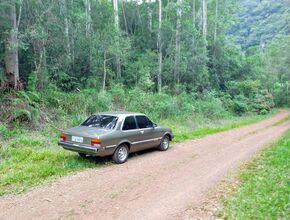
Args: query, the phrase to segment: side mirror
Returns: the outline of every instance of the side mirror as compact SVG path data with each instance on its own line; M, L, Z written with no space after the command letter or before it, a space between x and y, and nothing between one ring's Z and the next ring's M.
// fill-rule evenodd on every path
M158 125L155 123L153 123L153 128L156 128Z

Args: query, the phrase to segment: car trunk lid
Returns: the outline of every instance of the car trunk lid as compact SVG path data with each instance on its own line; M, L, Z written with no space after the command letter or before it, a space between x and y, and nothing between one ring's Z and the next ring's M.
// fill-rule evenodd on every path
M100 137L102 135L107 134L112 132L112 130L104 129L93 127L81 126L77 126L79 127L75 127L65 130L64 133L66 133L66 141L78 143L81 143L89 145L91 144L91 139ZM72 140L73 138L74 135L74 140ZM78 140L79 139L79 141L75 141ZM80 138L78 138L79 136Z

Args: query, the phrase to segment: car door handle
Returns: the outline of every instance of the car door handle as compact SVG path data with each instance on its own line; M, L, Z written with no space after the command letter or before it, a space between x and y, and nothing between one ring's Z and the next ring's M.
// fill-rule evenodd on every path
M144 134L144 131L140 131L141 134Z

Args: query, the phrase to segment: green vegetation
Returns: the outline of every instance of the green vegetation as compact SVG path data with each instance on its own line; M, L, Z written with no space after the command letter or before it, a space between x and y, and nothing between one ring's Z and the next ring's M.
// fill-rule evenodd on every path
M267 116L274 107L290 106L290 41L287 22L282 21L280 26L273 24L276 28L285 27L278 35L273 28L267 28L270 37L259 47L257 42L264 38L251 36L256 43L241 48L229 34L234 26L240 30L244 29L243 22L254 31L256 22L245 22L252 19L237 19L236 14L242 13L241 3L247 8L252 7L252 1L246 0L241 1L231 0L224 1L212 0L141 1L43 0L1 0L0 5L0 170L0 195L25 190L45 180L87 167L94 167L105 162L99 159L84 160L72 153L65 152L56 145L59 129L77 125L93 112L120 110L143 112L156 122L173 128L177 142L227 130L257 121ZM280 1L268 0L256 2L258 10L245 14L256 21L255 16L262 16L261 8L271 8L271 4L264 4L273 2L274 11L270 11L268 22L272 23L273 17L286 17L290 6Z
M289 1L285 0L244 0L240 1L241 9L238 16L239 22L231 28L230 33L236 37L239 44L245 49L254 46L265 45L278 36L289 35L290 33L290 20Z
M202 95L183 93L173 97L164 93L149 93L137 88L133 89L125 89L123 85L116 83L110 90L101 92L89 88L79 92L64 93L51 84L45 91L40 92L29 89L27 91L9 92L1 94L2 104L0 108L1 117L0 132L0 195L21 192L50 179L83 169L102 165L108 161L107 159L93 158L86 160L82 159L75 153L65 151L57 145L59 129L77 125L92 113L102 111L122 110L143 112L147 114L158 124L171 127L175 135L175 142L179 142L187 139L200 137L255 122L268 116L263 114L268 112L273 106L273 100L266 98L257 106L254 95L248 91L247 106L247 114L237 106L231 96L223 93L209 92ZM243 112L243 116L237 116Z
M218 213L226 219L289 219L289 207L290 203L289 198L290 191L289 187L290 155L290 131L284 137L267 149L262 152L262 154L249 163L247 165L240 175L240 182L235 190L224 199L224 209L222 213Z
M192 125L194 120L192 118L190 121L186 122L185 121L181 123L177 121L170 122L166 121L163 123L173 129L175 135L174 142L180 142L189 139L200 138L210 134L212 134L220 132L227 131L231 129L236 128L254 123L266 118L267 117L269 117L269 113L268 115L251 115L239 117L231 117L227 119L222 119L209 122L203 121L203 125L195 129L189 126ZM270 114L272 114L277 111L274 111Z
M100 166L111 162L110 158L96 158L92 157L87 159L80 158L76 153L65 151L57 145L58 137L59 132L52 127L46 127L39 131L25 129L20 127L8 130L4 125L1 125L0 130L3 140L0 145L0 195L13 193L17 193L28 190L32 187L55 178L78 170ZM175 142L177 142L192 138L201 137L206 135L224 131L261 120L267 116L263 115L261 116L254 115L245 117L233 117L226 119L216 119L213 123L200 118L198 120L193 118L187 118L191 125L195 125L194 120L199 123L198 126L199 128L195 130L183 121L173 120L166 120L159 122L162 124L172 126L173 131L176 135Z

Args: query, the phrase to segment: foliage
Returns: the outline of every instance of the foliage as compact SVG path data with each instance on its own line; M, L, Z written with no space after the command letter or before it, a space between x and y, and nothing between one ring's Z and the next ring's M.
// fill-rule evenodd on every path
M284 0L245 0L240 2L241 9L239 12L239 22L231 28L230 33L237 37L238 43L242 45L243 48L246 48L262 44L262 46L278 36L285 35L289 35L290 33L289 16L290 18L289 7L289 2Z
M31 131L27 129L19 130L16 128L8 130L5 126L0 125L0 135L6 135L5 141L0 143L0 196L13 193L18 193L29 190L32 187L78 170L94 167L102 166L110 162L110 158L100 158L92 157L84 159L80 157L75 153L62 150L57 144L58 131L53 127L46 127L42 129ZM174 142L179 142L188 139L200 137L238 127L255 122L264 118L264 117L254 115L242 118L238 117L231 118L226 121L223 119L208 120L201 115L188 118L177 118L179 119L169 118L166 120L156 122L166 126L172 127L175 135Z
M220 215L227 219L286 219L289 214L289 179L287 173L289 173L290 165L289 161L290 153L290 133L288 132L284 137L267 149L258 157L249 163L247 165L240 175L240 182L237 188L235 188L233 192L224 199L224 208Z

